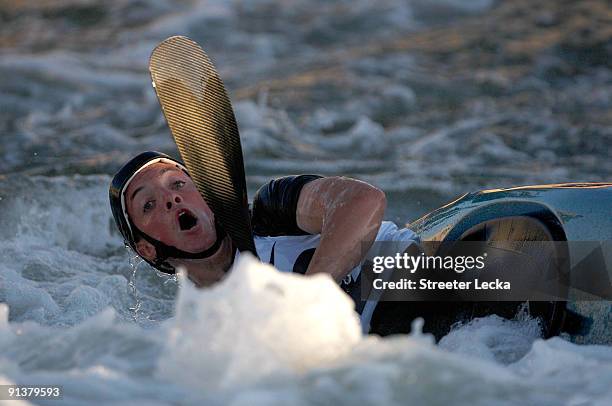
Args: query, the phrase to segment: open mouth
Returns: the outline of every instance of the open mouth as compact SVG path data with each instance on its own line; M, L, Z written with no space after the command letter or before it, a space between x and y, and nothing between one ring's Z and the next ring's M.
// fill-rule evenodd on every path
M197 225L198 219L188 211L187 210L183 210L178 214L178 218L179 226L181 231L187 231L191 229Z

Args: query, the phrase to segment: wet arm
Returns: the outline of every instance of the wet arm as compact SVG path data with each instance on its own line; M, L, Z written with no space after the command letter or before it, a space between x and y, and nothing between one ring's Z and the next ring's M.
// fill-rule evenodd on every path
M326 272L332 275L336 281L340 282L346 274L361 261L362 257L373 241L381 224L386 206L386 200L384 192L364 182L344 177L328 177L315 180L305 185L300 194L297 207L296 218L298 226L303 230L312 234L321 233L321 241L311 261L306 274L313 274L319 272Z

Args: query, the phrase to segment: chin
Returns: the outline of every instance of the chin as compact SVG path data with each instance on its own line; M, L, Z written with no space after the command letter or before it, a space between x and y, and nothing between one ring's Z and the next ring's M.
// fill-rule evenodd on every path
M189 238L190 242L186 248L182 248L183 250L194 253L202 252L210 247L214 244L216 240L216 235L215 238L211 238L209 234L202 233L195 236Z

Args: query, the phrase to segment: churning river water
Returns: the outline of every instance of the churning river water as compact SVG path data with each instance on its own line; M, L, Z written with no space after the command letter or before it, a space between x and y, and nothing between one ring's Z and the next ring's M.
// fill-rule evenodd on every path
M63 385L63 404L362 405L428 404L503 405L607 405L612 403L612 350L607 346L577 345L562 338L540 339L537 319L504 320L493 315L456 328L438 344L422 334L390 338L362 337L348 298L328 279L282 275L252 262L244 261L222 285L202 293L186 282L152 273L124 249L111 217L107 199L109 176L132 155L149 148L177 154L151 86L146 64L153 46L170 35L185 34L202 44L219 70L233 102L242 139L250 194L271 177L295 173L353 176L373 183L388 192L388 219L401 224L413 220L463 192L485 188L571 181L610 181L612 173L612 73L610 65L610 8L606 2L496 2L492 0L399 0L361 1L286 0L114 1L63 0L52 2L0 2L0 383Z

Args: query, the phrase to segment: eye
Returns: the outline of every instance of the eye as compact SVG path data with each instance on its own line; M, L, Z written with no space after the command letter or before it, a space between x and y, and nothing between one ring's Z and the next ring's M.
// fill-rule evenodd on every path
M180 189L181 188L185 185L185 182L180 180L177 180L172 183L173 188L176 190Z
M153 209L155 201L153 200L148 200L143 206L143 212L145 213Z

